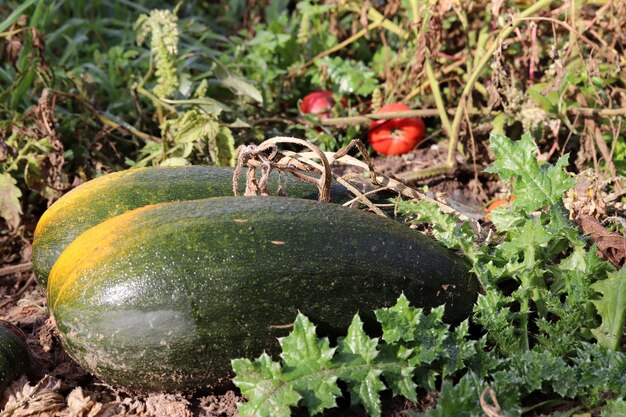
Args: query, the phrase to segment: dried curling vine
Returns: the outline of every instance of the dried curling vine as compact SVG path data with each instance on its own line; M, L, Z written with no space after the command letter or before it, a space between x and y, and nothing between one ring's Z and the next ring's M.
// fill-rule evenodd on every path
M245 195L270 195L267 186L270 172L274 169L291 173L299 179L316 185L319 192L319 200L323 202L329 202L332 177L329 161L324 153L317 147L306 140L290 137L275 137L264 142L259 145L243 145L237 148L237 163L233 178L233 193L237 196L238 178L241 170L244 165L248 166ZM284 157L275 163L276 156L282 155L278 150L277 145L281 143L287 143L305 146L314 152L317 157L322 161L322 165L300 164L294 164L290 161L284 163ZM306 173L319 171L321 175L317 178L311 176ZM256 169L261 167L261 177L256 179ZM268 156L263 152L270 151Z
M384 190L390 190L410 199L425 200L438 205L443 212L456 215L462 220L469 220L466 216L444 203L428 196L410 187L398 180L381 174L375 171L369 158L366 146L358 139L354 139L347 145L336 152L324 152L319 148L306 140L292 137L275 137L265 141L259 145L242 145L237 148L237 163L233 177L233 194L238 195L237 187L239 175L244 166L248 167L245 195L270 195L267 186L270 172L274 169L284 172L288 172L304 181L314 184L318 187L320 201L326 202L330 201L330 187L333 179L350 191L355 197L343 205L351 205L357 202L365 205L373 212L384 217L388 216L367 197ZM348 174L342 177L331 171L331 165L337 161L369 172L369 181L363 183L364 178L360 175ZM278 151L278 144L295 144L308 148L309 152ZM362 156L363 161L348 155L348 152L356 147ZM361 191L351 182L357 180L368 190ZM311 172L319 173L320 177L310 176ZM257 171L260 167L261 175L257 179Z

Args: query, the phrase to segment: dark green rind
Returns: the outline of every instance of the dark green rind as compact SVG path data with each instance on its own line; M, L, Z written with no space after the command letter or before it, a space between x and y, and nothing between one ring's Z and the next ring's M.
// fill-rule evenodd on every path
M458 322L470 315L479 287L464 261L429 238L394 221L349 208L299 199L264 197L229 197L157 205L127 213L97 226L77 239L61 256L52 272L48 292L48 302L67 350L77 362L110 384L140 391L187 390L221 386L231 378L230 358L255 357L264 351L274 352L278 346L277 337L286 335L299 310L310 317L322 333L337 335L346 330L357 310L371 323L374 316L366 314L377 308L392 305L403 291L415 306L431 307L446 303L447 321ZM107 256L99 256L98 242L88 242L90 233L124 217L128 228L118 231L115 250ZM81 269L81 259L72 259L73 246L79 246L94 267L78 274L75 282L60 293L55 284L65 277L55 277L56 268L71 271Z
M136 208L155 203L201 199L220 196L233 196L232 189L233 168L206 166L186 166L184 167L153 167L130 170L113 173L88 182L71 191L56 202L49 210L55 214L42 216L34 236L32 257L33 267L38 283L45 288L50 270L63 250L80 234L107 219ZM289 174L284 174L280 179L280 183L286 195L297 198L318 199L317 187L295 178ZM348 191L337 184L333 184L331 196L332 202L346 202L350 197ZM277 192L279 181L278 174L272 174L269 187L273 194ZM245 187L245 169L240 177L239 190L243 194ZM63 209L55 212L55 205L68 206Z
M23 340L11 330L0 323L0 395L8 384L18 376L27 372L30 365L30 358L26 344Z

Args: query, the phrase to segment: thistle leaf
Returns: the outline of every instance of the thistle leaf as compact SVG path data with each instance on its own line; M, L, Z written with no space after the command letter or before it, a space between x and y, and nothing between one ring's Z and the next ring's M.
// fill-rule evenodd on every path
M254 362L247 359L236 359L231 362L233 370L237 375L232 381L250 401L238 404L238 409L240 417L287 417L291 415L290 407L297 405L301 397L292 386L283 380L283 373L280 363L272 361L268 354L264 353Z
M608 278L592 284L592 288L602 295L601 299L592 301L602 319L601 325L597 329L592 329L592 333L597 339L599 344L607 348L614 350L618 349L623 332L626 315L626 267L616 272L607 274Z
M328 370L332 367L332 359L336 348L329 348L329 342L327 338L320 339L316 336L315 327L305 315L298 314L294 324L294 330L287 336L279 340L283 351L281 355L284 362L286 372L290 372L289 378L295 391L301 396L304 404L308 408L311 415L321 412L325 409L336 406L336 398L342 394L337 384L337 376Z
M529 133L525 133L519 141L512 141L504 136L494 134L490 135L490 146L496 157L494 164L485 171L495 173L505 180L516 178L514 190L516 199L513 203L513 207L520 207L528 213L547 206L551 207L550 214L555 227L562 227L567 224L565 212L562 202L563 194L575 184L575 180L568 175L564 170L568 162L568 154L561 157L555 165L547 164L540 166L535 155L537 148ZM497 227L498 225L496 216L493 220Z

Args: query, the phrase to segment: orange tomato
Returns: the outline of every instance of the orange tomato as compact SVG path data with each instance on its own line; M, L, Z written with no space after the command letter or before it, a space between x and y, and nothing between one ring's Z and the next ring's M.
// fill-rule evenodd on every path
M492 211L498 207L505 205L514 201L515 201L515 196L513 195L508 199L510 200L502 199L497 199L495 200L487 207L485 215L485 219L489 220L488 216L491 212Z

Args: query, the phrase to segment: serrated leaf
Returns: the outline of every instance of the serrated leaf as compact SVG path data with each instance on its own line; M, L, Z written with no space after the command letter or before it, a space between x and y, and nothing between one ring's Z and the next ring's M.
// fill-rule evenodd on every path
M626 267L616 272L607 274L607 278L592 284L592 288L603 296L598 300L592 300L602 320L601 324L597 329L592 329L592 333L597 339L599 344L607 348L614 350L618 349L623 332L626 315Z
M419 320L419 324L415 334L414 344L412 344L414 353L410 360L413 365L428 364L446 355L445 345L446 341L450 334L448 325L443 322L443 317L445 309L443 305L432 309L428 315L423 315Z
M497 174L504 180L510 180L514 175L516 179L514 192L516 197L514 204L522 208L527 212L531 212L548 205L554 209L561 207L563 193L568 190L575 184L575 180L565 173L564 169L567 164L568 155L562 156L555 165L547 164L540 166L535 156L537 147L529 133L525 133L519 141L512 141L505 136L493 134L490 137L490 146L496 157L494 164L485 171Z
M346 337L339 339L338 344L340 351L345 354L349 354L357 356L363 360L366 364L370 364L377 357L378 353L377 347L378 345L378 339L372 339L367 336L363 328L363 323L358 314L355 315L349 328Z
M504 242L498 246L498 249L506 259L516 258L520 253L524 253L530 248L532 249L540 247L545 247L553 237L553 235L547 232L545 228L537 218L532 218L526 220L514 237L511 238L508 242Z
M2 173L0 176L0 216L4 218L10 230L16 230L20 222L22 212L19 199L22 194L20 190L16 185L16 181L9 173Z
M358 393L358 397L370 417L379 417L381 414L381 407L380 392L386 388L380 378L381 371L376 369L371 369L362 381L359 387ZM351 392L355 392L352 389Z
M290 384L284 381L282 369L279 363L272 361L268 354L264 353L254 361L246 359L236 359L231 361L232 367L236 375L233 382L241 391L244 396L248 398L248 402L238 404L239 417L288 417L292 414L290 408L297 405L301 397Z
M412 223L428 223L432 228L434 237L449 248L457 248L462 250L464 254L472 259L476 258L476 251L474 248L474 230L469 222L460 222L456 216L442 212L440 208L435 204L425 200L415 202L413 201L401 201L397 203L398 213L406 215L418 215L417 219L412 221Z
M443 361L442 374L446 377L452 375L457 371L464 368L468 360L476 355L476 342L467 339L469 332L469 324L468 320L465 320L457 326L453 332L452 336L446 339L445 346L446 355Z
M337 376L333 373L328 371L332 366L332 359L336 348L330 348L328 338L319 339L316 334L315 327L306 316L299 313L294 323L294 328L289 335L279 340L283 351L281 355L285 365L285 370L293 387L301 396L304 404L312 415L321 412L325 409L336 406L336 398L342 394L337 384Z
M415 367L408 364L408 360L412 354L413 350L397 344L392 345L388 344L382 345L380 353L377 360L386 365L394 363L397 366L385 366L383 370L383 376L395 396L401 395L413 401L417 401L417 390L418 386L414 381Z
M470 371L461 378L457 385L453 385L449 382L444 380L441 386L439 398L435 407L422 413L411 413L411 417L475 417L484 415L479 402L480 395L485 385L483 381Z
M327 57L314 62L318 69L324 68L324 71L318 71L313 74L313 83L322 84L322 78L327 75L337 88L338 93L345 95L354 94L364 96L369 96L378 86L378 81L373 71L367 66L360 61L335 57L333 58Z
M388 343L395 343L401 341L409 342L415 340L415 333L418 327L420 319L422 316L422 309L418 309L411 307L408 300L404 294L401 294L395 305L389 308L376 309L375 314L377 319L381 325L383 330L383 334L382 339Z
M386 388L380 379L382 370L372 363L379 353L377 349L378 340L369 338L363 330L363 324L358 314L355 315L349 328L347 336L338 340L339 359L344 365L341 370L341 379L348 383L348 389L351 394L351 400L353 404L363 404L367 412L374 417L380 416L381 411L380 392Z

